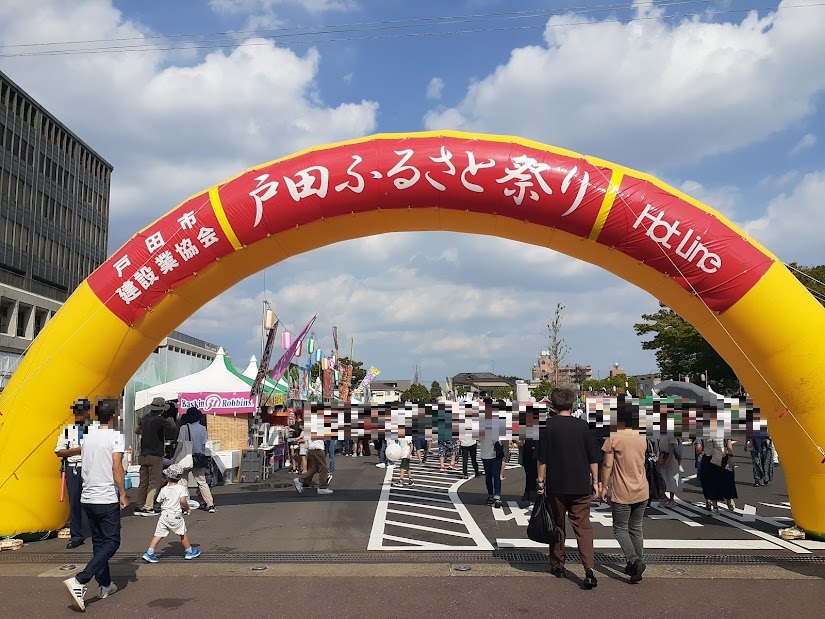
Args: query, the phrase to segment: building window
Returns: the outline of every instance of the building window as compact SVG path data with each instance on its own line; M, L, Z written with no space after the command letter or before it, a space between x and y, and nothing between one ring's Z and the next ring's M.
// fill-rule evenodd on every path
M48 321L49 311L41 308L37 308L35 312L34 326L34 330L33 337L37 337L42 330L45 326Z
M15 302L10 299L2 299L0 302L0 333L7 335L10 335L11 318L14 311Z
M32 314L32 307L20 303L18 306L17 320L16 335L21 338L27 338L28 324Z

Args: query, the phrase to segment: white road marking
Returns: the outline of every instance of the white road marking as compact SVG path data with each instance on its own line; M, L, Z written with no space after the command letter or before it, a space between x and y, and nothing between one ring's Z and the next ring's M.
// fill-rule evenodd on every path
M686 540L674 539L645 539L644 544L645 549L678 549L701 550L775 550L776 546L769 541L754 539L719 539L715 540L709 539ZM501 539L496 539L497 548L536 548L547 549L548 545L535 542L528 539ZM619 549L620 547L616 539L594 539L594 549ZM576 548L578 544L574 536L565 539L565 548Z
M456 477L456 471L433 471L432 466L410 463L414 486L395 487L391 485L394 475L394 469L388 469L384 478L369 540L367 550L490 550L494 549L459 498L458 489L467 480ZM426 538L434 534L462 538L473 542L468 544L447 544L430 542ZM386 532L389 527L410 530L409 536L392 535ZM444 528L416 523L415 518L445 523ZM389 515L403 516L414 520L408 523L390 519ZM438 510L458 517L438 516L424 510ZM445 504L445 508L429 505L423 502ZM415 535L416 530L425 540ZM461 525L462 530L457 530L456 525ZM397 509L402 506L408 509Z
M463 524L462 520L428 514L392 509L387 509L387 513L389 513L414 517L434 520L459 524Z
M791 510L791 507L789 503L780 503L778 504L776 503L760 502L760 504L766 506L775 508L780 509Z
M499 508L491 507L495 521L503 522L507 521L514 520L518 526L528 526L530 513L524 508L519 507L516 501L508 501L507 504L511 513L505 513L505 508Z

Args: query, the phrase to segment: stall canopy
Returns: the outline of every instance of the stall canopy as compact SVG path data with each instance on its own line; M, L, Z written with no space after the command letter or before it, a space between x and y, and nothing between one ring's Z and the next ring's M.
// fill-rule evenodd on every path
M263 393L268 394L271 392L282 394L288 394L288 382L285 376L276 382L268 377L264 377ZM252 383L257 375L259 369L259 365L254 354L250 359L248 366L242 373L242 377L249 379Z
M234 367L223 348L219 349L211 365L199 372L156 386L136 392L135 401L135 411L139 410L149 405L153 398L160 396L167 400L176 400L179 393L185 392L189 393L194 392L212 391L219 392L249 392L254 379L245 376ZM264 387L264 392L268 393L273 390L285 393L287 389L268 380Z

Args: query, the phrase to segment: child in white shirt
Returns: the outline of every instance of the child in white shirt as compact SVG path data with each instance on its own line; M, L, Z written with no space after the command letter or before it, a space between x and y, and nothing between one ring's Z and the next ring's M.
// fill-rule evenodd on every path
M202 553L199 549L193 548L188 537L187 531L183 516L190 514L188 488L178 483L184 471L176 464L172 464L162 472L167 479L167 484L159 492L156 500L161 504L161 512L153 538L147 551L142 557L145 561L156 564L159 560L155 553L155 549L158 543L171 532L178 534L186 550L184 558L190 560L197 557Z
M392 486L413 486L413 481L411 476L410 463L410 459L412 452L412 438L403 436L403 430L401 430L399 440L401 447L401 455L399 471L399 479L392 482ZM406 475L406 483L405 480L405 473Z

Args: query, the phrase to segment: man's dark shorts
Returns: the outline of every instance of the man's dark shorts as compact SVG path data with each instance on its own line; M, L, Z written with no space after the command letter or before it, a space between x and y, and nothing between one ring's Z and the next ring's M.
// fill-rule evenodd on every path
M410 470L410 459L408 458L402 458L400 462L400 469L408 471Z

